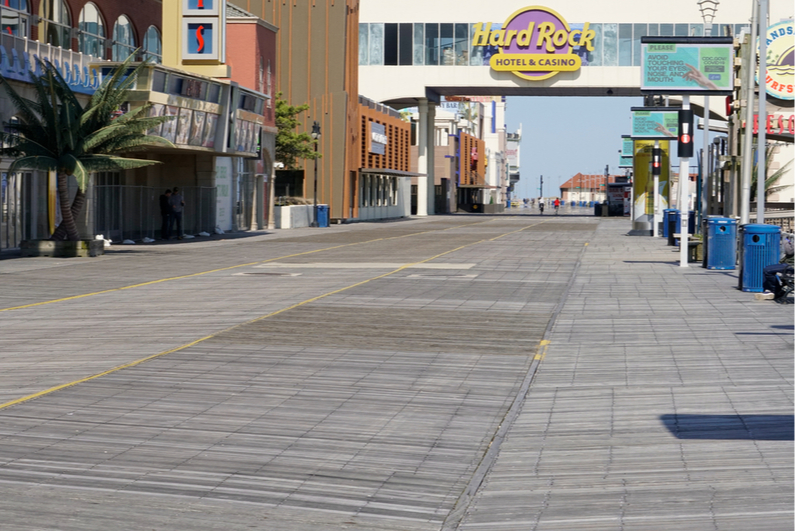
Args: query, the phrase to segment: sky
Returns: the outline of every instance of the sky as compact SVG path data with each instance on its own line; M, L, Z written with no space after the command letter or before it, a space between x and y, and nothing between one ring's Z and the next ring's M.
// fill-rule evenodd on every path
M639 97L507 97L506 114L507 132L515 132L522 125L522 140L520 146L520 180L518 184L518 197L538 197L539 176L544 175L544 196L559 196L559 186L578 173L603 175L606 164L610 166L610 174L624 174L624 170L618 168L621 136L631 133L630 107L642 106L644 100Z

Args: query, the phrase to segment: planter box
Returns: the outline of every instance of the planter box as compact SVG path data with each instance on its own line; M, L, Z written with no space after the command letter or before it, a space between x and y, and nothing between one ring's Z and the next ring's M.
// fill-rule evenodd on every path
M275 228L280 229L286 229L307 227L311 226L314 216L314 210L313 205L294 205L288 206L274 207Z
M51 257L94 257L104 255L104 240L98 240L58 241L48 240L28 240L20 242L21 257L28 257L46 256Z

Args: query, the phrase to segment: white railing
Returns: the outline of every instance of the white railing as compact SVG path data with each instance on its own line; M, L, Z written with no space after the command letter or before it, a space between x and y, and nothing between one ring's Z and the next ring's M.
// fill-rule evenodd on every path
M0 74L7 78L25 82L29 81L28 71L39 71L36 58L49 61L56 66L63 77L76 92L91 93L98 87L101 78L97 70L91 68L89 64L101 62L101 59L88 55L10 34L0 33Z

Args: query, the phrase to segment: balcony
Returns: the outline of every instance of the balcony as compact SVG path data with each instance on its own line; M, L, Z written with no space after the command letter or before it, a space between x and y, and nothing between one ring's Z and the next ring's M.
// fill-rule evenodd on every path
M92 68L89 64L101 62L98 58L14 35L4 33L0 35L0 72L5 78L25 82L30 82L28 72L33 71L40 74L36 59L49 60L58 70L75 92L86 94L92 94L100 84L101 78L96 68Z

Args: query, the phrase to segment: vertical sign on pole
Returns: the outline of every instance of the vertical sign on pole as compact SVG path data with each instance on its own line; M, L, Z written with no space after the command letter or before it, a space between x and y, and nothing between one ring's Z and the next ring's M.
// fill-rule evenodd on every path
M689 201L689 160L693 155L693 112L690 108L690 96L683 96L683 108L679 112L679 128L678 155L680 159L679 185L680 197L678 204L681 219L680 236L680 267L688 267L688 233L689 221L688 217Z

